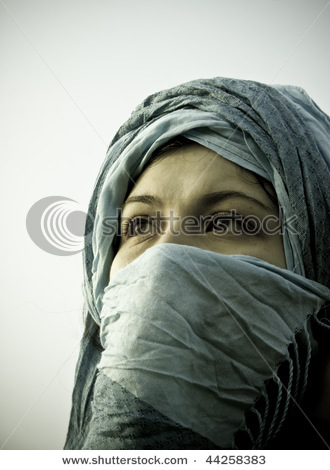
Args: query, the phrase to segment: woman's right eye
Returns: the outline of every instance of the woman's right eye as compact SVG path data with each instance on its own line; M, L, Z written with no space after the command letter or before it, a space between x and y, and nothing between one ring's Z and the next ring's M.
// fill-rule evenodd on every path
M156 222L154 218L149 216L136 216L124 221L122 225L123 228L122 233L125 238L129 238L139 236L150 236L155 234L157 230L157 226Z

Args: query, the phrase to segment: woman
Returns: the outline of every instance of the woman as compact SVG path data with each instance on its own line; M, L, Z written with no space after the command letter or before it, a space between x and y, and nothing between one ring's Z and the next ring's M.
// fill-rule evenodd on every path
M301 89L293 87L269 86L250 81L216 78L195 81L152 95L141 104L114 137L99 175L90 205L86 229L85 268L85 294L89 312L77 367L70 424L65 449L138 449L329 448L329 315L327 306L330 300L328 254L329 220L329 119Z

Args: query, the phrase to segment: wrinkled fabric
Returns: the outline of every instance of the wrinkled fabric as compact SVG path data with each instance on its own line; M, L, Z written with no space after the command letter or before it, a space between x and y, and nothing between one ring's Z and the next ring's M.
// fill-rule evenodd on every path
M277 373L278 364L288 359L288 347L295 339L296 332L305 329L309 317L316 316L323 304L330 299L330 291L319 284L308 281L303 277L251 257L235 255L226 256L189 246L163 244L150 249L116 274L105 290L101 315L101 341L104 348L98 368L112 380L140 399L177 423L200 434L222 448L233 448L235 434L243 425L246 410L250 408L261 393L265 382ZM300 389L305 378L303 373L300 379ZM298 397L290 390L293 399Z
M89 207L89 216L86 222L86 244L84 252L84 295L89 312L88 325L92 325L92 319L101 326L101 312L111 264L114 256L113 242L118 222L118 209L123 203L130 183L134 183L155 150L176 135L182 135L216 152L239 165L264 177L273 184L284 215L283 223L294 218L294 233L285 229L283 237L287 267L290 272L329 287L329 205L330 119L317 106L302 89L288 86L269 86L255 82L224 78L196 80L150 96L133 112L131 117L119 130L112 141L97 179ZM65 448L212 448L208 440L180 425L134 396L97 369L101 356L85 334L82 340L79 360L77 365L70 423ZM326 313L316 318L319 328L323 329L328 340L329 321ZM264 390L261 395L266 401L268 409L274 411L276 418L280 412L278 406L273 408ZM267 419L254 410L264 430L268 425ZM133 433L131 425L134 420L144 425ZM108 388L109 394L100 406L100 394ZM252 444L256 448L264 444L250 436ZM313 333L308 329L305 340L313 340ZM178 435L183 436L182 447L178 443ZM274 309L278 306L278 300L273 297ZM280 390L274 402L279 401ZM306 356L306 364L311 362Z

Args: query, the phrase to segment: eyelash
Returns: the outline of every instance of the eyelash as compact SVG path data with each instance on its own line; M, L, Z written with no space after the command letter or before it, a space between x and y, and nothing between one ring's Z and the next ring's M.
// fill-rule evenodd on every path
M242 234L248 236L258 236L263 239L265 235L254 219L254 224L251 224L251 220L247 221L243 215L237 214L235 210L228 212L217 212L208 216L209 218L204 226L204 232L200 233L210 233L212 228L212 235L217 236L227 234L235 236ZM140 236L147 237L161 233L160 228L160 219L144 214L133 216L122 223L122 236L124 240ZM151 224L152 231L151 233L148 228L146 233L135 233L137 228L140 232L143 230L141 223ZM241 231L239 234L236 230L236 234L233 233L233 224L237 224ZM231 226L232 230L227 229Z
M250 220L246 221L246 218L240 214L236 214L236 211L229 212L223 213L216 212L218 213L213 214L210 223L212 229L217 231L221 234L228 229L230 223L232 225L238 223L241 230L243 230L245 235L257 235L262 236L262 232L260 232L260 228L256 223L252 224ZM210 225L207 225L205 232L207 232ZM220 222L220 223L215 225L216 222ZM232 213L235 212L235 215Z
M122 223L122 236L124 236L124 238L130 238L141 235L142 234L134 234L134 228L136 227L136 222L141 221L145 221L150 222L152 219L155 223L156 219L150 216L146 215L137 215L139 216L134 216ZM135 227L134 226L135 223Z

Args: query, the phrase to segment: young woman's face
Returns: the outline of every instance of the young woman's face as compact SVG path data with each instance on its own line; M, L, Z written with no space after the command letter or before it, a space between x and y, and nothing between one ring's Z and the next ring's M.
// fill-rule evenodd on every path
M131 262L149 248L162 243L170 243L188 245L226 255L239 254L256 257L282 268L286 268L280 225L278 207L270 198L251 173L196 143L172 152L151 164L142 174L123 205L121 225L122 234L118 251L111 266L110 277Z

